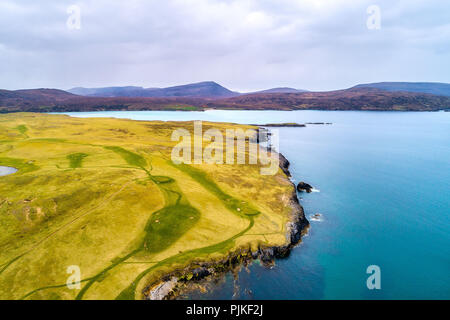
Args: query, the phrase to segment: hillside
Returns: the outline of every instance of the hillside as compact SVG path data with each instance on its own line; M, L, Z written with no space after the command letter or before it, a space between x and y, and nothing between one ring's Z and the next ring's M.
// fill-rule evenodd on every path
M450 84L444 83L431 83L409 82L381 82L379 83L361 84L354 87L355 88L374 88L382 90L391 91L396 91L415 92L446 96L450 96Z
M165 275L177 270L180 284L194 276L186 266L223 261L209 266L221 273L229 255L237 251L238 260L255 251L257 257L268 246L284 246L291 243L289 222L299 218L303 227L307 222L298 203L293 203L295 188L281 169L274 175L260 175L260 165L227 165L223 164L175 165L171 160L171 151L176 142L170 141L174 129L185 129L193 133L193 122L152 122L117 119L90 119L72 118L67 116L19 113L0 115L0 165L15 167L19 172L0 178L0 299L143 299L149 285L160 282ZM78 266L81 272L80 289L70 289L66 286L68 266ZM214 128L224 133L226 129L249 128L244 126L203 122L203 130Z
M316 109L321 110L370 110L427 111L446 110L450 109L450 97L414 92L380 90L375 88L356 88L325 92L302 92L298 93L280 92L244 94L231 97L219 97L220 92L213 98L200 97L195 95L205 91L201 87L195 86L189 89L193 96L175 96L180 92L178 87L172 87L171 96L167 97L94 97L75 95L61 90L49 89L20 90L14 91L0 90L0 113L11 112L65 112L88 111L123 110L135 111L140 110L183 110L187 111L211 109L288 110ZM183 92L186 92L186 88L182 88Z
M16 90L15 91L3 90L0 89L0 104L12 104L16 101L21 104L32 104L38 101L44 103L46 102L51 103L60 102L68 99L75 98L78 96L62 90L54 89L38 89Z
M140 97L144 95L146 90L142 87L132 86L127 86L123 87L112 87L94 88L90 88L78 87L68 90L70 93L83 96L112 97Z
M60 90L50 90L33 89L29 90L24 90L14 91L0 90L0 113L11 112L58 112L91 111L114 110L198 110L206 101L206 99L185 97L181 98L172 97L164 98L116 97L107 98L99 97L88 97L76 95Z
M128 87L116 87L94 88L73 88L68 91L72 93L85 96L108 97L199 97L208 98L229 97L239 95L238 93L231 91L216 83L211 81L197 83L163 88L147 88L130 86Z
M262 90L257 92L253 92L252 94L269 93L295 93L308 92L307 90L297 89L286 87L279 87L277 88L273 88L265 90Z
M90 88L78 87L68 90L68 92L78 95L84 96L103 97L192 97L215 98L233 97L235 96L244 95L241 93L232 91L214 82L208 81L209 82L205 82L162 88L146 88L134 86L117 87ZM248 93L246 94L265 93L293 93L308 92L303 90L286 87L279 87L260 91Z
M250 109L263 110L267 109L296 110L314 109L321 110L366 110L407 111L432 111L446 109L450 109L450 97L438 96L420 93L402 92L390 92L372 88L356 88L352 89L324 92L286 93L258 94L252 94L236 97L211 101L207 103L207 108L224 109Z

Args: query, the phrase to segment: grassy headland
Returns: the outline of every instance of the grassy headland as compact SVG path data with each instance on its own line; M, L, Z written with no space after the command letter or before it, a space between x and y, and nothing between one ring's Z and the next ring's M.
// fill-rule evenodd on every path
M256 250L260 247L285 246L291 241L286 236L293 211L291 204L294 187L280 169L275 176L259 175L259 165L174 165L170 159L171 150L176 143L170 139L173 129L184 128L193 133L193 122L148 122L117 119L84 119L58 115L17 113L0 115L0 165L15 167L19 172L0 178L0 299L141 299L145 288L169 272L196 262L220 259L242 248ZM65 285L68 278L67 268L72 265L79 266L81 273L81 289L70 289ZM204 122L204 130L213 127L223 131L238 126L231 124L217 124Z

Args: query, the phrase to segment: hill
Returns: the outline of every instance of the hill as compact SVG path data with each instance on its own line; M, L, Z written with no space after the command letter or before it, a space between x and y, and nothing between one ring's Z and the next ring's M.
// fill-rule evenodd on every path
M56 89L35 89L17 90L13 91L5 90L0 89L0 103L4 103L9 101L14 102L12 101L16 100L20 103L26 102L33 103L37 101L44 102L55 102L62 101L76 97L76 95L70 93L62 90Z
M390 92L373 88L355 88L352 89L324 92L287 93L257 94L251 94L225 99L214 100L207 103L207 108L222 109L248 109L265 110L269 109L290 110L303 110L307 109L326 110L356 110L401 111L430 111L450 109L450 97L446 97L420 93L404 92Z
M28 90L20 90L14 91L0 90L0 113L11 112L65 112L88 111L117 110L198 110L204 104L206 100L200 98L188 97L179 98L175 97L163 98L116 97L90 97L77 95L60 90L50 89L32 89Z
M306 109L329 110L358 110L411 111L433 111L450 109L450 97L417 92L395 91L390 91L373 88L355 88L325 92L276 93L278 92L245 94L229 97L220 97L221 88L214 98L196 96L203 92L213 93L214 89L207 85L208 91L202 86L193 85L192 87L185 88L171 87L171 96L165 97L96 97L75 95L61 90L51 89L40 89L9 91L0 89L0 113L11 112L63 112L119 110L127 111L152 110L182 110L186 111L212 109L280 110L301 110ZM179 92L189 92L193 96L176 96Z
M145 91L144 87L130 86L123 87L112 87L94 88L90 88L78 87L68 90L68 92L78 95L85 96L110 97L140 97Z
M450 84L445 83L413 82L381 82L379 83L361 84L354 87L355 88L374 88L382 90L391 91L397 91L414 92L434 94L435 95L450 96Z
M229 97L239 95L239 93L231 91L216 83L211 81L197 83L163 88L147 88L131 86L125 87L86 88L79 87L68 90L69 92L80 95L102 97L201 97L206 98Z
M297 89L286 87L277 87L279 88L275 88L254 92L251 94L264 93L295 93L308 92L307 90Z

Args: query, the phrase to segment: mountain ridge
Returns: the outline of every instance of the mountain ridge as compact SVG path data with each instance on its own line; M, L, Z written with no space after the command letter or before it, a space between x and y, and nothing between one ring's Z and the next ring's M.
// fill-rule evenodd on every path
M218 97L229 97L239 95L240 93L232 91L213 81L202 81L204 82L193 83L162 88L148 88L133 86L126 86L122 87L118 86L109 87L93 88L76 87L68 90L68 92L85 96L108 97L201 97L205 98Z
M304 110L308 109L323 110L333 110L426 111L450 110L450 96L408 91L392 91L366 86L356 87L340 90L320 92L301 91L296 89L292 92L290 88L274 88L274 90L243 94L231 91L213 82L203 82L193 84L171 87L167 88L167 96L158 95L149 97L131 96L109 97L87 96L78 95L58 89L25 89L12 91L6 90L0 90L0 112L62 112L120 110L181 110L185 111L215 109L275 110ZM139 87L127 86L129 87L106 87L132 91ZM160 89L149 87L149 91ZM275 92L281 89L282 92Z
M140 86L116 86L92 88L80 87L75 87L66 91L75 94L85 96L108 97L192 97L215 98L223 98L249 94L262 93L293 93L308 92L307 90L291 88L289 87L276 87L258 91L242 93L230 90L213 81L205 81L201 82L160 88L153 87L147 88Z
M435 95L450 96L450 84L446 83L432 82L379 82L375 83L359 84L352 88L376 88L382 90L394 92L402 91L409 92L416 92L433 94Z
M294 93L309 92L308 90L298 89L287 87L277 87L269 89L253 92L248 93L248 94L263 93Z
M372 88L351 88L349 89L321 92L281 93L259 94L251 94L223 99L214 100L207 103L207 108L216 109L223 109L282 110L355 110L380 111L425 111L450 110L450 97L440 96L424 93L398 91L394 92Z

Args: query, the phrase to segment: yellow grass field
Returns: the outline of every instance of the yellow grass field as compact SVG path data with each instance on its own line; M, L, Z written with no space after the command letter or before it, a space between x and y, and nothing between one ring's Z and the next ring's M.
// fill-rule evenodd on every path
M16 173L0 177L0 299L142 299L144 288L168 272L196 261L205 261L222 257L240 248L287 244L286 225L292 210L288 202L294 188L281 170L275 175L260 175L260 165L186 165L175 165L170 157L174 143L170 138L174 129L181 127L193 132L193 122L151 122L101 118L85 119L59 115L19 113L0 115L0 166L10 166L19 169ZM81 273L81 289L69 289L66 284L69 266L79 266ZM205 123L203 128L217 128L222 131L239 126L232 124Z

